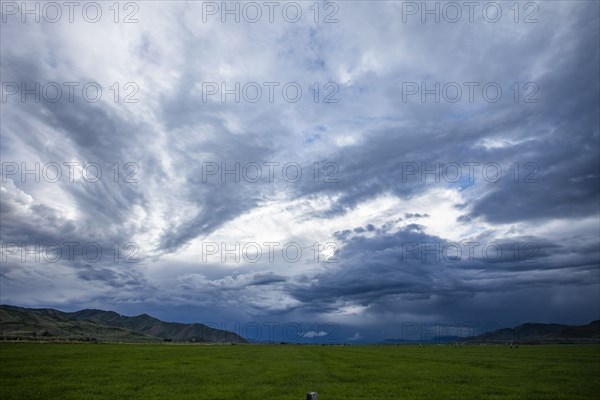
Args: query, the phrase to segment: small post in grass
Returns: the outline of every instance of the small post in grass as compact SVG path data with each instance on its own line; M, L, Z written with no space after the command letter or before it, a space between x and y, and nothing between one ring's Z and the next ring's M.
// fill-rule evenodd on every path
M317 392L307 392L306 400L317 400Z

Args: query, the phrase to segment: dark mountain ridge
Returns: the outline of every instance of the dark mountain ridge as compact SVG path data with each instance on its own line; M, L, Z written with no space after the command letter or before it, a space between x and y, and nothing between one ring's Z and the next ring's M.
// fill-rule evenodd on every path
M422 344L426 343L431 344L468 343L526 343L530 344L593 343L600 343L600 319L585 325L575 326L559 324L527 323L511 328L504 328L489 332L476 336L465 337L463 336L448 336L410 337L399 339L389 339L379 342L381 344Z
M121 315L112 311L87 309L69 313L53 309L42 308L38 309L18 307L7 305L0 305L0 332L2 337L50 337L65 338L69 337L90 338L107 341L149 341L168 340L184 342L227 343L246 343L245 339L235 333L223 330L211 328L203 324L198 323L186 324L182 323L164 322L147 314L130 317Z
M492 332L488 332L472 338L464 338L463 340L479 342L504 342L527 343L591 343L600 342L600 320L596 320L584 325L575 326L558 324L527 323L511 328L504 328Z

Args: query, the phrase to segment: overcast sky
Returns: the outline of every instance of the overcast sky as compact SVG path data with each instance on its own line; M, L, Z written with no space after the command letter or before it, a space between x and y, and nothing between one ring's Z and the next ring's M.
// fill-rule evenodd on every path
M146 313L170 321L210 323L227 328L257 326L299 327L296 337L354 341L405 337L408 324L504 327L529 321L581 324L600 318L599 26L600 2L588 1L480 2L470 7L461 3L427 2L428 15L422 2L378 1L227 3L230 13L219 2L145 1L124 3L80 3L72 9L30 2L28 15L19 2L2 2L1 47L2 110L0 151L2 159L0 303L31 307L51 307L69 311L85 308L109 309L128 315Z

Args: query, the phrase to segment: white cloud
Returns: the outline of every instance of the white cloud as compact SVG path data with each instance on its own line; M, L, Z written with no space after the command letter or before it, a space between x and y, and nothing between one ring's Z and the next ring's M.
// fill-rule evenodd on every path
M308 331L301 336L305 338L323 337L328 335L328 333L323 331L315 332L317 331Z

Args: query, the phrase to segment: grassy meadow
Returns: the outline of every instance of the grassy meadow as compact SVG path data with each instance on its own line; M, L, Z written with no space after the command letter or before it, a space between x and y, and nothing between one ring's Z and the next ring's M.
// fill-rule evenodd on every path
M467 346L460 348L449 346L367 346L219 345L138 344L77 344L1 343L0 348L0 399L80 400L93 399L169 399L304 400L307 391L318 391L319 400L376 399L462 400L483 399L597 399L600 392L600 346L585 345L527 346L512 348L505 346Z

